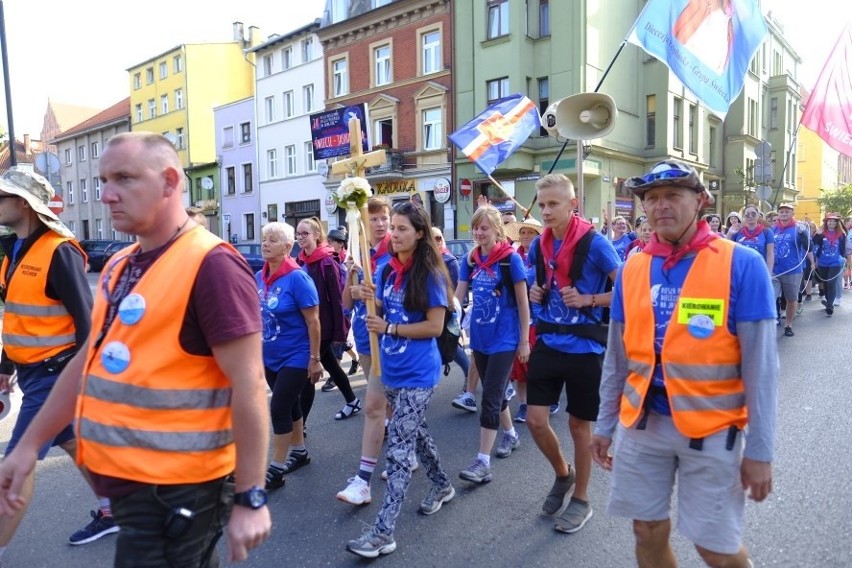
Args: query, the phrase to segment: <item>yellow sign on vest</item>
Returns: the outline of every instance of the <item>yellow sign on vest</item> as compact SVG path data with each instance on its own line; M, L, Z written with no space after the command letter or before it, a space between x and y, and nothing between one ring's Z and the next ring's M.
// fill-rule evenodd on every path
M721 299L697 298L682 298L679 299L677 324L688 324L693 317L699 315L705 315L712 319L715 326L719 326L723 325L723 316L725 308L725 300Z

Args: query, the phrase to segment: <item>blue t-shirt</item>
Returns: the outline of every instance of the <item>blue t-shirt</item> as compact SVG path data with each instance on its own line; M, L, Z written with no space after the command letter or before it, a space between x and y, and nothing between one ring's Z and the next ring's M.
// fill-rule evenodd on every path
M736 322L741 321L756 321L776 318L774 293L765 262L755 251L747 247L735 247L732 260L731 286L727 326L731 334L736 334ZM655 323L655 353L661 353L665 333L679 297L687 274L695 259L695 254L681 260L670 270L664 274L662 269L664 258L654 256L651 265L651 291ZM623 269L619 271L614 287L610 316L613 321L625 323L622 277ZM671 415L668 399L662 395L655 395L650 402L652 411L665 415ZM653 374L653 384L659 387L665 386L660 365L656 365Z
M628 248L635 238L631 238L630 234L625 234L618 239L613 239L612 243L615 250L623 263L626 258Z
M500 352L514 351L518 348L520 334L517 304L510 292L503 288L502 270L498 262L490 267L493 274L484 269L477 271L465 261L460 267L459 280L469 283L473 300L470 331L470 343L473 350L489 355ZM513 283L523 282L526 278L526 272L521 256L514 252L508 257L510 277ZM482 260L488 260L486 255Z
M749 236L742 229L731 235L731 240L757 251L765 260L767 251L767 244L774 244L774 237L773 232L769 229L764 227L762 231L755 236Z
M599 233L595 233L590 244L588 255L579 280L572 285L582 294L600 294L605 293L608 275L619 267L621 261L610 240ZM577 324L596 323L580 310L568 307L563 302L556 283L552 282L545 300L538 313L538 319L553 323L570 325ZM578 337L573 335L552 333L542 334L538 332L536 341L542 341L549 347L565 353L581 354L586 353L603 354L605 347L592 339ZM536 273L536 257L540 244L540 236L531 244L529 256L530 268L527 276L529 286L535 285ZM586 308L582 311L590 311L599 321L603 316L603 308ZM563 243L559 240L554 240L554 256ZM569 267L560 267L559 270L569 270Z
M813 237L816 264L819 267L835 267L844 265L846 252L845 245L845 236L841 235L833 243L822 234L818 234Z
M361 300L354 300L352 314L352 328L356 349L359 354L370 356L369 333L366 327L366 304ZM377 275L390 260L390 252L386 252L378 257L375 256L375 249L371 248L370 252L371 256L375 260L377 269L373 275L374 284L377 280ZM359 270L358 282L363 282L363 271Z
M304 270L294 270L278 278L267 288L264 284L261 271L255 274L263 328L262 333L264 366L277 373L282 367L302 368L307 369L310 355L307 343L308 327L300 310L319 305L318 295L314 282Z
M807 236L807 230L802 228L797 222L791 226L782 229L776 225L772 228L774 237L775 247L774 253L775 259L773 273L777 275L789 273L794 274L803 272L804 268L804 264L803 260L807 253L806 246L802 246L799 237L800 232L807 237L805 240L809 240Z
M438 383L442 369L441 358L436 338L417 339L384 334L380 339L382 378L383 384L391 388L433 388ZM390 271L386 282L383 271L377 271L377 279L376 299L381 302L385 319L390 323L409 324L426 321L426 311L408 312L404 306L404 294L410 274L406 275L399 290L394 290L394 273ZM427 287L427 305L430 309L439 306L450 306L447 294L447 286L438 275L431 275Z

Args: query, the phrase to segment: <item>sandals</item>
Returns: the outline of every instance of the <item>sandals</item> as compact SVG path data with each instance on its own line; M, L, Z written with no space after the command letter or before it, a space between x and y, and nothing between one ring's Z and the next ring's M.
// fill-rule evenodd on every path
M335 414L335 420L343 420L349 418L354 415L360 412L362 408L362 404L360 399L356 398L353 402L347 403L339 412Z

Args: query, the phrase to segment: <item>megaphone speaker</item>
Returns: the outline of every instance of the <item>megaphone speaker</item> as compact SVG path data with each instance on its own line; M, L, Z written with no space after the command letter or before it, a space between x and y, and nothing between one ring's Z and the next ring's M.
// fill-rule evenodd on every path
M559 100L548 108L543 116L545 127L552 136L554 130L560 137L576 140L592 140L605 136L613 130L618 112L613 98L603 93L582 93ZM555 126L549 126L551 117Z

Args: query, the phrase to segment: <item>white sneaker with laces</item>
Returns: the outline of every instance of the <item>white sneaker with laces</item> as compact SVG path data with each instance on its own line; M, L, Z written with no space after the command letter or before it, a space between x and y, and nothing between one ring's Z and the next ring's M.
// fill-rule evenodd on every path
M348 480L349 484L345 489L337 493L336 498L342 501L355 505L365 505L371 503L371 492L369 484L360 477L356 475Z

